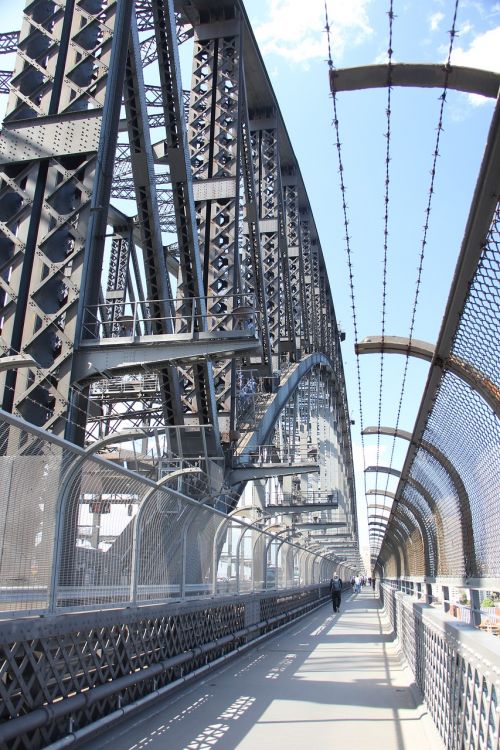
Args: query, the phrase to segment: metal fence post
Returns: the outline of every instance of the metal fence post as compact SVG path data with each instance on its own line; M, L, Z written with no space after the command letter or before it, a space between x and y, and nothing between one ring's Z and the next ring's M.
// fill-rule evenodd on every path
M49 612L54 613L57 608L57 591L60 578L61 555L62 549L62 542L64 531L64 525L69 487L71 486L70 480L74 475L74 464L82 465L81 457L77 457L75 461L68 470L65 479L63 479L61 490L58 495L55 512L54 544L50 579L49 582L48 599L47 603Z
M470 588L469 591L471 606L471 624L475 627L479 627L481 623L481 609L480 592L478 589Z
M426 603L430 605L431 603L432 605L433 597L432 588L432 584L427 583L425 584L426 594Z
M443 585L442 588L442 600L443 608L444 612L448 613L450 609L449 592L449 587Z

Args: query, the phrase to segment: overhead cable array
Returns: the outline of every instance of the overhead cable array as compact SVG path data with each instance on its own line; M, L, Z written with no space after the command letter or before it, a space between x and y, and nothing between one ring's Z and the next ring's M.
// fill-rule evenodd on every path
M410 323L408 341L408 351L406 355L400 395L398 404L394 436L392 442L389 469L392 469L396 440L400 421L409 363L409 352L413 340L418 302L420 292L425 254L426 249L435 184L437 162L439 155L439 148L441 140L441 135L444 130L443 125L444 109L447 98L449 76L451 72L451 57L455 38L458 34L456 27L459 0L455 0L454 9L451 28L448 33L450 38L447 59L444 69L445 72L443 90L439 98L440 106L436 131L436 139L432 157L431 179L428 191L428 199L425 211L425 218L417 271L417 276ZM390 479L390 474L388 472L386 482L386 492Z
M382 408L384 365L384 351L387 293L387 275L389 240L389 200L391 148L391 118L392 110L391 106L392 86L393 26L395 16L393 10L393 0L390 0L390 7L387 14L389 19L389 40L387 52L388 59L387 68L387 96L386 117L387 127L384 136L386 140L385 167L384 216L383 263L382 288L382 309L381 328L382 350L380 358L378 416L377 446L376 455L376 467L380 465L380 432ZM375 475L375 489L378 490L378 470Z

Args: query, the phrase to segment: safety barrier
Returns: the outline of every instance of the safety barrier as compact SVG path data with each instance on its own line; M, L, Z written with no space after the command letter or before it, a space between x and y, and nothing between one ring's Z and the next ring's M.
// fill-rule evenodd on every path
M202 597L306 586L329 580L334 561L297 543L300 534L284 527L278 535L266 531L264 522L248 509L227 514L221 490L205 496L196 493L196 468L174 471L155 482L53 436L13 416L0 411L0 619L20 615L134 605Z
M321 605L329 596L328 586L311 586L299 589L189 602L32 618L0 622L0 750L35 750L56 742L55 747L66 747L94 730L121 718L132 710L167 693L256 643L257 639L263 637Z
M426 701L431 715L441 735L448 750L461 750L467 748L490 750L498 747L500 728L500 697L498 693L500 674L500 640L455 620L439 609L418 601L412 596L399 591L391 583L383 582L380 587L381 600L406 659L414 674L416 682Z
M412 436L398 429L396 435L411 441L378 559L378 568L382 577L403 578L409 576L473 578L500 578L498 506L500 425L500 373L498 349L500 255L500 206L497 202L498 191L485 182L483 199L488 205L488 210L472 212L441 332L437 342L428 382ZM487 148L484 165L493 158ZM471 230L480 219L482 223L479 229ZM491 168L491 175L499 174L496 166Z

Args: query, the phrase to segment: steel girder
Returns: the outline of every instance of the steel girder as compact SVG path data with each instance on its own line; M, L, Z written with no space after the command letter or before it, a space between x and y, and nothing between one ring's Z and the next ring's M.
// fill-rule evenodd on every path
M154 0L152 6L161 85L165 126L165 140L161 147L168 163L177 228L179 264L178 293L183 297L203 297L205 292L202 267L198 247L198 236L196 224L196 211L193 198L191 172L183 100L183 93L180 80L175 19L171 0L167 4ZM203 364L194 365L191 371L184 371L183 376L193 383L194 396L190 399L187 387L183 388L183 404L188 413L197 414L201 424L211 423L214 427L217 444L219 428L212 365L208 361Z
M452 65L448 70L445 65L425 64L391 63L390 70L391 86L428 87L436 87L442 89L446 81L446 88L493 98L497 97L500 86L500 75L495 72ZM382 64L332 70L330 74L330 83L332 91L350 91L371 88L387 87L389 72L388 65Z
M11 32L4 32L0 33L0 54L6 54L16 52L18 43L19 35L19 31L13 31Z
M355 354L365 354L378 353L397 354L419 358L432 363L436 354L436 350L433 344L419 340L393 336L370 336L355 344ZM490 378L467 361L451 353L445 361L438 363L444 370L448 370L460 378L472 388L477 391L498 417L500 415L500 395L499 390Z
M153 166L150 158L151 146L144 91L144 85L138 35L134 18L131 31L125 75L124 95L131 155L131 164L138 211L137 220L139 224L146 282L147 296L150 301L150 312L153 322L151 333L172 333L173 310L171 306L172 290L164 256ZM161 390L164 420L166 424L182 423L182 415L178 374L173 366L167 366L161 370Z

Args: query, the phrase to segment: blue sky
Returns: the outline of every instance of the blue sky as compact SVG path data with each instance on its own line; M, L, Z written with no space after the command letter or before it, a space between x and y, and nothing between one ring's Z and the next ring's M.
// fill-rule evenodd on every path
M328 87L324 0L246 0L246 5L302 171L320 236L331 282L338 319L348 335L343 350L351 416L355 421L352 434L357 466L357 485L363 543L367 538L364 518L363 465L376 463L376 438L365 439L365 457L361 453L360 423L352 325L342 221L332 102ZM440 101L440 90L393 89L392 98L389 235L388 246L386 335L408 336L430 179ZM444 120L414 337L432 342L436 340L467 217L494 103L449 91L444 112ZM385 157L387 90L339 93L338 108L351 239L359 336L381 335ZM336 68L383 62L387 60L389 0L329 0L328 9L332 28L333 58ZM393 62L445 62L455 2L451 0L393 0ZM500 71L500 3L492 0L460 0L452 63ZM404 363L403 357L385 356L381 424L395 425ZM361 358L364 426L378 424L380 357L372 355ZM400 426L411 432L428 370L426 363L411 359ZM3 11L2 29L19 29L23 2L13 0ZM407 445L397 441L393 467L402 468ZM392 441L381 439L380 464L389 462ZM5 69L14 63L11 56L2 56L0 68ZM369 477L368 487L375 486L374 476ZM390 480L389 489L395 490L395 480ZM385 488L385 478L377 482Z

